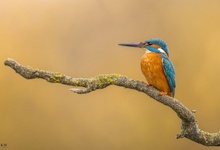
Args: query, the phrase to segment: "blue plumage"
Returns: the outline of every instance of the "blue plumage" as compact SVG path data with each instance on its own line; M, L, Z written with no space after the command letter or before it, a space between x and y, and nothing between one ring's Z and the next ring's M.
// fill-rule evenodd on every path
M147 49L153 52L161 53L162 63L164 71L165 74L171 91L173 94L174 96L175 92L175 88L176 86L175 79L175 69L172 63L169 59L168 56L169 58L169 52L166 42L160 39L156 38L152 38L152 39L147 40L144 42L149 43L146 46ZM161 47L161 48L166 54L166 55L163 53L158 49L154 47L152 47L152 44L155 44Z
M162 90L161 91L163 95L163 92L173 97L174 97L176 84L175 81L175 69L172 63L169 58L169 51L166 42L160 39L156 38L151 38L153 39L145 40L144 42L126 43L119 44L119 45L124 46L137 47L146 49L146 53L142 56L141 62L141 66L142 72L147 80L148 83L154 86L160 90Z
M166 55L162 54L161 53L163 68L165 73L170 89L174 96L175 92L175 88L176 86L175 79L175 69L172 63Z
M144 41L147 43L148 43L149 47L151 44L155 44L160 46L166 53L169 58L169 52L166 42L158 38L153 38L148 40Z

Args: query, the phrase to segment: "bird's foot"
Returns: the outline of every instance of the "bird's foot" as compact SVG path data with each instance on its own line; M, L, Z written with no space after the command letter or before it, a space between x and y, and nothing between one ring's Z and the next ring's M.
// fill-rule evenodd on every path
M162 91L158 94L163 95L167 95L167 92Z

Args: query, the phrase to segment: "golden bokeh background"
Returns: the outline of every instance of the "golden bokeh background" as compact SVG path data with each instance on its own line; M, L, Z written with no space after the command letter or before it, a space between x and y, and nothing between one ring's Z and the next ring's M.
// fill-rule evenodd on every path
M126 42L141 41L154 37L159 37L167 42L170 50L170 57L176 67L177 79L176 98L190 109L197 110L196 115L200 129L210 132L216 132L220 130L219 108L220 104L219 98L220 54L219 42L220 36L220 0L207 1L195 0L129 0L52 0L27 0L23 1L9 0L2 0L0 4L0 88L1 94L0 103L0 143L7 143L7 149L47 149L102 150L117 150L176 149L180 150L191 149L207 150L216 148L203 146L186 139L174 139L180 130L180 120L171 109L155 101L144 94L136 91L115 86L83 95L74 94L67 89L72 87L58 84L52 84L40 79L26 80L4 65L4 61L8 58L12 58L23 64L41 69L59 72L75 77L93 77L99 74L116 73L140 80L145 81L140 69L139 61L145 51L138 49L118 46L117 43Z

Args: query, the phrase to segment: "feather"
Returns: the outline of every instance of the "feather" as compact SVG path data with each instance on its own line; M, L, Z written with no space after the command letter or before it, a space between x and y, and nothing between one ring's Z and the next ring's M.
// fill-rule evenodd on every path
M171 91L174 97L176 84L175 81L175 69L172 63L166 55L162 54L161 53L163 67L164 71L165 74L169 85Z

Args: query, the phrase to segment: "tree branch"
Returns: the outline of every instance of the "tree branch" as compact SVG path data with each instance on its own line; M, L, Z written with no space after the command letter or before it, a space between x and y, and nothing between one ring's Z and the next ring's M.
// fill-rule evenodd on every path
M160 95L158 90L151 86L147 86L147 84L143 82L136 80L117 74L105 74L99 75L93 78L75 78L65 75L61 73L57 73L33 68L26 66L21 65L12 59L8 58L5 62L5 64L15 70L19 74L23 77L27 79L31 79L40 78L52 83L59 83L77 87L70 89L71 91L80 94L85 94L96 90L105 88L110 85L114 85L136 90L142 92L146 94L157 101L173 109L181 120L182 121L181 126L181 132L177 136L177 138L181 138L185 137L191 140L206 146L220 146L220 132L214 133L210 133L202 131L198 128L198 124L194 115L194 112L190 110L177 100L173 98L166 95ZM82 87L84 88L77 88Z

